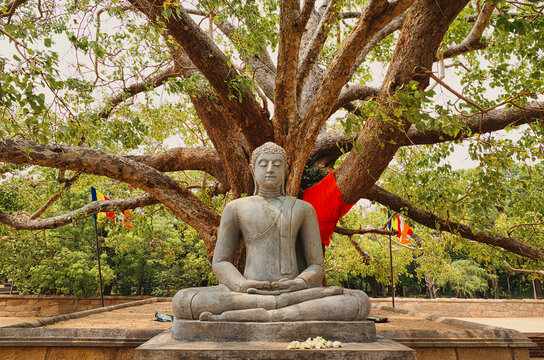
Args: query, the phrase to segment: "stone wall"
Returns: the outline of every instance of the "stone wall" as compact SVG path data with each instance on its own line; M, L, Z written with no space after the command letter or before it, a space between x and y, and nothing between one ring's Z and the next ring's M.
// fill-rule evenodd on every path
M428 299L400 298L395 298L395 307L400 309L447 317L544 317L544 300L522 299L523 300L464 299L450 298ZM391 306L391 298L372 298L371 303L379 305L384 305Z
M46 317L65 314L80 311L101 307L101 301L99 297L95 298L79 299L72 296L24 295L0 295L0 317ZM149 296L104 296L104 306L113 305L149 298Z

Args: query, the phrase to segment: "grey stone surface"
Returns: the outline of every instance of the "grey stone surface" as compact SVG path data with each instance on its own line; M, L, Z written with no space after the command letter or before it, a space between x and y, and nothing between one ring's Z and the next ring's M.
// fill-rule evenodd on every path
M253 151L251 164L255 182L255 195L234 200L224 207L212 263L213 270L220 284L214 287L182 289L173 299L173 308L176 319L216 321L276 322L321 320L330 321L342 321L365 320L370 310L370 303L367 295L359 290L346 290L336 287L323 289L324 267L318 222L312 205L294 197L285 195L284 186L287 168L285 150L272 143L267 143ZM233 265L240 238L244 239L246 258L245 269L243 274Z
M344 322L322 321L252 323L248 322L210 322L179 320L175 320L172 329L172 337L177 340L188 342L200 342L204 341L221 342L251 342L260 341L279 342L304 341L308 338L320 336L328 340L346 342L369 342L376 341L376 332L375 323L368 321L348 321Z
M287 350L288 342L251 342L247 343L233 342L226 343L206 342L182 342L174 340L166 332L159 335L134 350L134 360L213 359L301 359L310 359L314 360L327 359L354 359L377 360L416 360L416 354L414 350L389 340L380 340L368 343L344 343L342 348L296 350Z
M164 331L162 330L152 330L138 329L134 330L118 329L88 329L66 328L0 328L0 349L5 346L12 347L33 347L37 346L58 347L124 347L134 348L138 346Z

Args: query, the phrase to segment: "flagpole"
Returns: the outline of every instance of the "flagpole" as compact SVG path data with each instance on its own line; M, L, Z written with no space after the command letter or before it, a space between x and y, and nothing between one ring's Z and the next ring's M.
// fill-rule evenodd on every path
M95 235L96 249L98 265L99 278L100 292L101 302L101 306L104 307L103 286L101 270L100 249L98 238L97 224L97 220L98 219L94 218L94 225Z
M392 301L392 306L394 309L395 305L395 288L393 272L393 265L392 248L392 244L391 235L389 234L389 244L390 264L390 269L391 281Z

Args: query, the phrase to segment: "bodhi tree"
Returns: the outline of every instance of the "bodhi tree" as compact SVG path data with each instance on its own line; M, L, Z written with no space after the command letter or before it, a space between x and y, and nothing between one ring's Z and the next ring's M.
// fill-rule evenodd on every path
M1 70L0 160L4 176L23 176L27 166L60 169L58 180L77 181L77 173L108 177L143 191L141 195L90 204L63 215L49 217L41 215L55 200L48 201L43 210L26 217L1 209L0 222L18 229L48 229L66 225L100 211L121 210L161 203L200 234L212 255L220 217L189 183L181 181L176 173L191 170L203 174L202 186L211 197L228 192L233 198L254 192L249 163L252 150L270 140L287 149L289 172L286 188L288 194L298 195L307 170L332 171L344 203L351 204L363 198L377 202L423 226L496 247L533 260L543 259L544 248L533 240L495 229L493 220L480 215L476 224L461 204L478 204L480 211L500 207L485 189L511 164L530 165L541 161L544 108L538 97L542 94L543 5L540 1L362 0L336 0L317 2L312 0L250 1L224 0L192 1L141 0L41 2L16 0L2 5L0 35L2 43ZM470 185L456 186L457 178L443 160L463 146L471 146L473 159L481 161ZM427 206L425 197L403 196L402 188L387 186L395 178L412 178L429 199L442 206ZM410 159L425 165L418 180L411 175ZM502 140L493 133L512 128L517 141ZM164 146L175 135L182 135L176 146ZM425 172L433 177L433 186L426 190ZM535 222L542 222L542 207ZM438 195L437 188L450 189Z

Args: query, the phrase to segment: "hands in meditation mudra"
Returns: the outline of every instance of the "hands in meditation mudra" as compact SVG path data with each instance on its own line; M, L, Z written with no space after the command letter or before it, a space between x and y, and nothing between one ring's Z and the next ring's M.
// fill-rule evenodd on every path
M312 205L294 197L285 195L284 186L287 170L285 149L271 142L256 148L252 155L251 166L255 182L255 195L234 200L225 206L222 216L212 266L220 285L210 287L182 289L176 294L173 301L173 309L177 319L212 321L240 321L244 322L297 321L321 320L326 321L349 321L366 319L370 310L369 298L363 291L345 289L338 287L321 287L324 276L324 264L318 222ZM246 261L244 273L240 273L233 263L240 238L245 239Z

